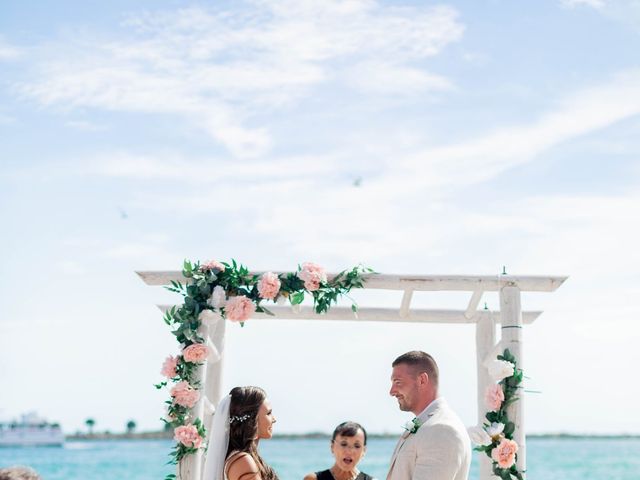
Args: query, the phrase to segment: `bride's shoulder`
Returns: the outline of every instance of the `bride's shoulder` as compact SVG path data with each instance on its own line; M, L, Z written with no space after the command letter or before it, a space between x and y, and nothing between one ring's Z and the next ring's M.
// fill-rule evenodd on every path
M227 460L227 468L226 466L228 480L259 480L260 478L258 467L252 456L245 452L234 452Z

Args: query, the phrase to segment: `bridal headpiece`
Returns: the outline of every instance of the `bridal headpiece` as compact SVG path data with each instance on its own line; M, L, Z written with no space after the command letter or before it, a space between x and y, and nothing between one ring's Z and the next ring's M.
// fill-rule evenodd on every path
M246 414L245 415L237 416L232 416L229 418L229 422L230 424L235 423L241 423L250 418L250 415Z

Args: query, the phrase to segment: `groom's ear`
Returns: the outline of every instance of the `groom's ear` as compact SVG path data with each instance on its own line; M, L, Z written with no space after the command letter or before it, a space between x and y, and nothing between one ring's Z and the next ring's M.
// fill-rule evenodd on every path
M428 372L420 372L418 379L419 383L422 385L428 385L429 381L429 375L426 373Z

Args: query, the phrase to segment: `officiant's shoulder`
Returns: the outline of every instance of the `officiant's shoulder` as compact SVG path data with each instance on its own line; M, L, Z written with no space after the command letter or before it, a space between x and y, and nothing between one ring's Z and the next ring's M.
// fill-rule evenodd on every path
M227 476L228 480L251 480L259 477L259 469L254 459L247 452L241 452L232 457L229 457L227 471Z

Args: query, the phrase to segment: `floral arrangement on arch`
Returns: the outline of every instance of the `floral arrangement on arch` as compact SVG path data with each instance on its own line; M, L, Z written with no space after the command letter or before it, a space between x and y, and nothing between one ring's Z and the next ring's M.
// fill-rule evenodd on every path
M340 297L349 293L352 288L361 288L363 284L363 274L375 272L360 265L343 271L329 280L323 267L310 262L304 263L294 272L279 274L268 272L258 275L250 273L246 267L233 260L230 264L213 260L200 264L184 260L182 274L188 281L184 283L173 281L165 288L183 296L183 304L179 307L173 307L165 312L164 319L181 346L181 354L167 357L160 372L167 379L154 386L159 389L167 386L171 381L170 398L167 402L167 416L161 420L173 429L176 445L172 451L170 463L177 463L186 456L197 452L203 446L206 430L200 419L196 418L192 410L200 399L200 385L197 377L197 367L215 354L198 331L201 324L219 318L237 322L242 326L256 312L274 315L265 307L264 302L284 303L288 302L293 306L300 305L308 294L313 298L313 307L316 313L325 313ZM357 304L352 300L352 311L357 313ZM166 478L176 478L172 473Z
M485 404L488 410L485 416L487 420L482 426L469 428L469 434L473 443L477 445L474 449L485 453L492 459L493 474L504 480L518 479L523 480L523 474L516 468L518 445L513 439L515 424L509 420L507 413L507 407L518 400L517 393L523 378L523 371L517 368L516 358L506 349L488 366L491 377L497 382L487 387L485 394Z

